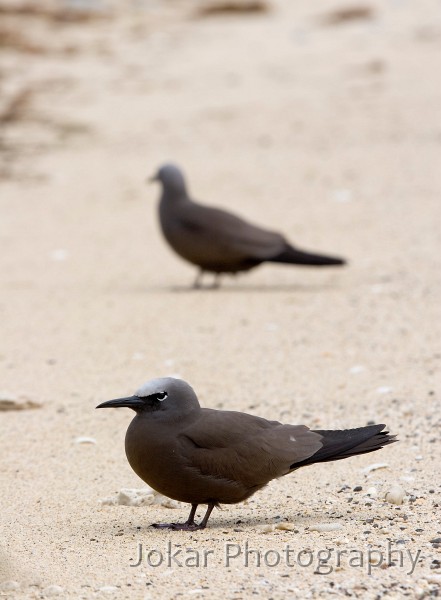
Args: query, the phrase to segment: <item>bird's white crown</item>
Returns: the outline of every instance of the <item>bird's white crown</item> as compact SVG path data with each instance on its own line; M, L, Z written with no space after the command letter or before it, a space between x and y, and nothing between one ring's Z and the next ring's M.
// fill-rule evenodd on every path
M163 378L156 378L148 381L141 385L135 393L135 395L141 398L160 393L167 392L170 385L177 378L169 377Z

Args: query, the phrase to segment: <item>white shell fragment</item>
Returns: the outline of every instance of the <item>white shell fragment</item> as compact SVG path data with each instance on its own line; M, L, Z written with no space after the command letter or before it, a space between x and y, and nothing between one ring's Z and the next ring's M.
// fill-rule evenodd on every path
M178 502L162 495L150 488L146 487L141 489L127 488L122 488L116 496L105 498L99 501L101 505L116 505L133 506L160 505L169 508L179 508L179 503Z
M271 524L267 524L260 528L260 532L266 534L264 533L269 533L275 530L275 525Z
M318 523L320 524L311 525L309 528L310 531L322 532L326 532L339 530L343 528L342 524L338 523Z
M399 505L403 504L403 500L406 494L405 490L398 484L394 484L385 494L385 501L395 505Z
M97 443L95 438L79 436L74 440L76 444L95 444Z
M98 591L102 593L105 593L110 594L110 593L114 594L114 593L119 591L119 590L116 586L106 585L108 586L104 586L100 587Z
M53 261L59 261L57 262L65 261L68 257L69 256L68 252L64 249L59 248L61 249L56 249L51 252L50 257Z
M342 188L340 189L336 189L332 191L331 196L331 200L335 202L342 203L348 203L352 201L352 192L350 189Z
M379 394L384 394L391 393L393 390L393 388L388 386L381 386L377 388L376 391Z
M386 463L376 463L369 465L363 469L362 470L363 473L367 474L373 471L379 470L380 469L387 468L390 466Z
M281 522L283 523L278 523L275 527L276 529L281 530L292 531L295 529L295 525L293 523L285 522Z

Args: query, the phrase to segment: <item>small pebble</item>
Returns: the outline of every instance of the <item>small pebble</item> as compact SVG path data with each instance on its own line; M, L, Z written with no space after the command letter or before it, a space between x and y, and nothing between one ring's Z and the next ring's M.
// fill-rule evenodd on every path
M19 590L20 586L20 584L16 581L10 580L12 581L5 581L1 583L0 584L0 591L4 592L9 591L14 591Z
M313 525L309 527L309 531L324 532L334 531L338 530L343 529L343 526L339 523L318 523L320 524Z
M385 494L385 501L397 505L403 504L403 501L406 494L405 490L397 484L394 484Z
M64 588L60 586L56 585L51 585L43 589L43 595L46 596L57 596L64 593Z

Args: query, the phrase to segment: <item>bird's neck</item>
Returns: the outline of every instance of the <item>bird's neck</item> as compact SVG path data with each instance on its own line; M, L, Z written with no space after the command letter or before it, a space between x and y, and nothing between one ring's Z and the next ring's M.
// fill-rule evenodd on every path
M189 422L192 422L197 419L201 410L200 406L196 406L194 407L187 407L181 411L141 411L137 413L131 424L134 428L139 427L149 427L156 428L159 426L167 427L171 426L174 427L178 424L180 424L184 427L188 425Z
M165 204L171 204L191 202L190 198L189 198L185 189L179 192L173 191L163 191L161 198L161 202Z

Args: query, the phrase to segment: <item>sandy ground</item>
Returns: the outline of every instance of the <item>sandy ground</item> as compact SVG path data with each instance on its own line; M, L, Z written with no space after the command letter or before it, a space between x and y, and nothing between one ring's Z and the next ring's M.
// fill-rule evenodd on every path
M1 509L0 596L10 598L184 598L404 598L437 596L440 588L440 481L440 288L441 88L440 83L441 19L438 2L369 2L370 15L334 24L325 20L341 3L273 0L269 12L195 17L196 3L162 2L115 6L113 12L82 22L50 16L1 14L2 25L21 37L4 44L0 58L2 127L1 142L1 398L39 403L40 408L0 412ZM145 379L177 373L194 386L204 406L241 410L318 428L343 428L384 421L401 442L372 455L306 469L273 483L246 503L214 512L207 530L193 533L152 530L150 522L185 519L189 508L102 506L99 501L123 489L144 487L125 461L124 434L132 415L127 410L94 412L98 402L132 393ZM346 269L314 270L268 265L236 279L226 278L220 290L191 291L194 269L172 254L160 236L156 215L157 188L145 186L145 177L170 158L182 165L197 199L227 208L283 232L302 247L344 255L351 261ZM401 507L383 501L384 493L395 484L407 492ZM340 528L326 532L313 531L316 524L333 524ZM96 444L77 444L79 435L95 438ZM372 463L386 463L384 469L363 472ZM134 568L141 544L144 554L143 565Z

